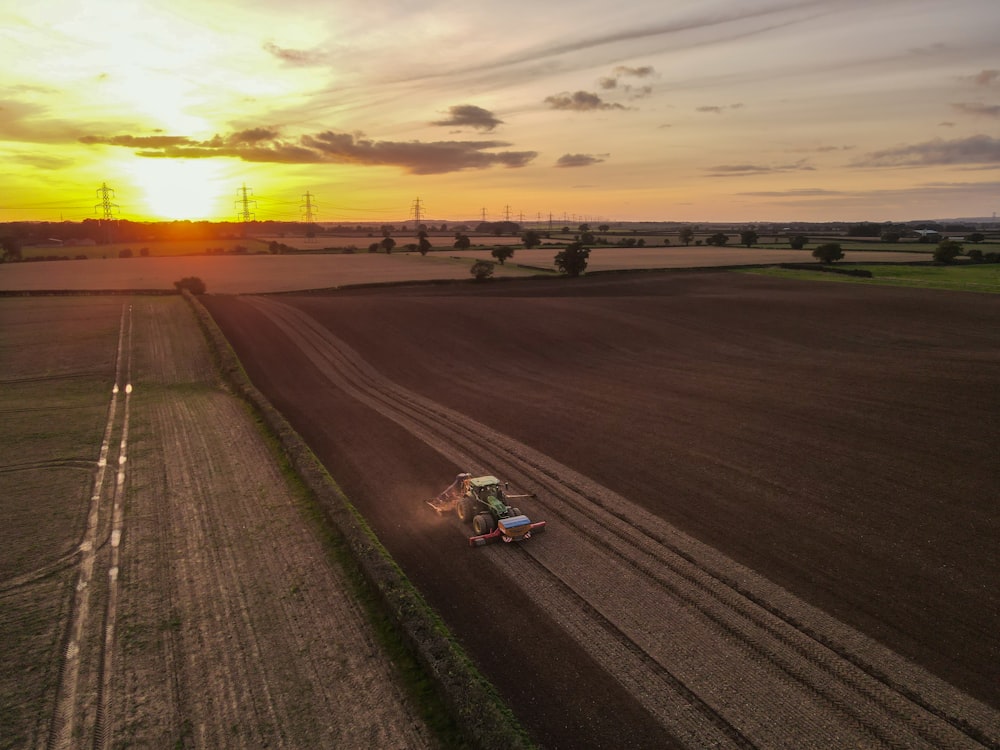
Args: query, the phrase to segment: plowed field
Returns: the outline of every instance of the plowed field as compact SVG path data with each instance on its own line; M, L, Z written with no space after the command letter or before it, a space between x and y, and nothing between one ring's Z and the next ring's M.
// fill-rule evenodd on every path
M344 292L325 296L209 297L204 301L233 343L252 378L303 434L399 561L545 747L892 747L1000 747L1000 532L995 504L1000 488L1000 301L993 296L784 281L717 273ZM521 508L549 530L522 544L469 549L469 529L452 516L437 517L424 503L461 471L496 474L527 494Z

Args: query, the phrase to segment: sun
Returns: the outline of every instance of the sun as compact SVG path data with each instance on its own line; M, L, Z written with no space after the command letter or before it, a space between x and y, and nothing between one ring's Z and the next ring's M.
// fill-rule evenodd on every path
M127 209L126 213L141 215L145 218L163 220L224 220L233 214L230 179L226 165L216 161L204 160L136 157L123 166L129 181L139 194L134 201L127 201L119 190L119 202Z

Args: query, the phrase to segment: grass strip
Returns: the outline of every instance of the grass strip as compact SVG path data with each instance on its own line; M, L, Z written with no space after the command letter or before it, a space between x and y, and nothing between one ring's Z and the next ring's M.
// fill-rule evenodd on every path
M832 268L836 271L866 270L872 273L871 278L856 277L842 273L822 273L818 263L816 270L794 269L771 267L744 269L744 272L780 278L816 281L823 281L955 291L975 292L996 294L1000 293L1000 264L979 264L965 263L952 265L866 264L838 264Z

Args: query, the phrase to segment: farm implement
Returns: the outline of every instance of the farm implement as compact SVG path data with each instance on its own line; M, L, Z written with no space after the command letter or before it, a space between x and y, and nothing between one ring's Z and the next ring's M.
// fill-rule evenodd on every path
M544 521L532 523L528 517L522 514L519 508L510 506L507 501L535 495L511 495L506 492L509 482L502 487L498 479L490 475L475 477L466 472L458 475L453 483L437 496L426 503L439 514L454 510L463 522L471 521L475 535L469 538L469 546L481 546L498 541L507 543L527 540L535 533L543 531L546 525Z

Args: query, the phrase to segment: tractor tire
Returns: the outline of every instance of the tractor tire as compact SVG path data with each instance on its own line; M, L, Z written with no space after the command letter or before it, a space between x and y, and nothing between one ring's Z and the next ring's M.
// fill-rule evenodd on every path
M510 513L511 511L511 516L514 517L522 515L522 514L520 509L516 507L512 507Z
M461 521L466 522L472 520L473 514L473 504L471 499L467 497L461 497L456 505L456 512Z
M491 514L487 513L480 513L473 518L473 528L476 535L478 536L490 533L495 529L495 523Z

